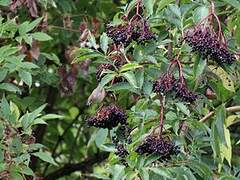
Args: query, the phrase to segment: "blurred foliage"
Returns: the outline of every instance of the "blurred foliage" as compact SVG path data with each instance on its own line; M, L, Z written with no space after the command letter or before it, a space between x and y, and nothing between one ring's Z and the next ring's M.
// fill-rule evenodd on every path
M236 62L231 65L220 66L211 60L205 61L198 55L192 52L190 47L184 42L182 37L186 29L192 27L209 14L211 3L206 0L183 0L179 1L169 0L143 0L142 14L148 21L157 39L142 43L133 42L120 50L127 60L126 64L117 69L104 72L104 78L98 83L96 79L96 72L99 64L109 63L112 40L106 33L106 24L122 24L122 15L128 13L134 13L137 1L122 0L0 0L0 91L1 95L0 128L0 179L31 179L35 178L54 179L144 179L240 179L240 131L239 127L240 107L240 76L239 56L240 40L240 4L238 0L218 0L214 1L216 13L219 17L230 50L238 53ZM159 157L155 155L145 156L139 155L135 152L136 148L153 129L159 125L159 117L161 104L156 93L153 92L153 81L157 79L161 73L166 71L171 59L177 57L181 60L184 76L189 88L198 94L199 98L193 103L184 102L172 95L167 95L164 111L165 124L163 129L164 135L172 140L180 149L180 153L171 157L168 161L158 161ZM110 130L88 127L86 123L87 119L95 114L98 108L113 102L121 107L126 112L128 125L132 130L130 135L132 142L125 145L128 153L124 163L116 154L116 148L112 140L118 131L119 127ZM121 82L111 83L115 78L120 78Z

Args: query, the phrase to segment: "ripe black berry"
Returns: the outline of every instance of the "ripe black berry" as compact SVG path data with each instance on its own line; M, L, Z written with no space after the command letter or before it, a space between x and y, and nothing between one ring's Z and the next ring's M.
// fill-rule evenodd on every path
M232 53L228 50L226 46L219 38L213 30L208 27L201 27L200 25L200 27L189 29L185 32L184 38L187 43L191 46L193 51L196 51L200 53L200 55L204 57L204 58L209 57L213 60L214 60L219 64L232 64L236 59L236 58L233 53Z
M121 109L114 105L110 105L108 106L104 106L99 109L94 117L90 118L87 120L87 124L90 126L95 126L95 127L112 129L112 128L117 126L119 124L126 124L126 116L124 112Z
M177 79L179 80L175 80L173 89L176 94L176 96L181 98L183 101L190 102L190 103L195 101L198 97L198 95L196 95L196 94L192 92L187 89L186 84L184 79Z
M172 141L168 140L163 140L165 139L156 136L150 135L144 140L144 142L143 143L139 145L135 151L141 155L147 154L145 155L156 154L160 156L161 156L159 160L169 160L171 157L171 155L177 155L179 152L179 147L175 145Z
M116 144L116 149L117 151L114 153L121 158L124 158L129 155L128 151L126 150L123 144L118 144L117 146Z
M175 79L172 74L162 74L159 78L158 80L154 81L153 86L153 91L157 93L166 93L172 90Z

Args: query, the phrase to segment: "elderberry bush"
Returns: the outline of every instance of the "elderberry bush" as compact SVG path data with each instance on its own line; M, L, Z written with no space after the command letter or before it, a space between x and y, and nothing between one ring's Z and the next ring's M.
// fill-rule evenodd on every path
M90 126L93 126L101 128L106 128L111 129L115 127L119 124L126 124L126 117L125 113L121 109L114 105L110 105L108 106L104 106L99 109L94 117L92 117L87 120L87 124Z
M199 52L201 56L205 58L209 57L216 62L221 65L222 64L232 64L236 59L236 58L233 53L230 52L225 44L217 37L216 33L212 32L214 31L208 27L203 28L205 27L200 26L200 27L188 29L185 33L184 38L187 43L192 47L192 51L195 52Z

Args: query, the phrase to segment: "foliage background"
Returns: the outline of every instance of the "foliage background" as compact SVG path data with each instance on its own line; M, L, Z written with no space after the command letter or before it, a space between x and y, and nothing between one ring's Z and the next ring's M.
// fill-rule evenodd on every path
M92 58L91 54L87 56L77 55L76 63L72 64L74 53L84 47L89 47L94 54L94 48L104 48L100 37L107 39L104 35L105 25L110 21L118 22L119 13L134 6L134 0L128 6L126 1L94 0L0 0L0 91L2 98L1 104L0 145L0 177L4 178L9 177L16 179L27 179L32 177L50 179L62 178L87 179L194 179L240 179L239 114L240 93L239 88L239 75L240 69L239 62L222 68L202 60L185 44L178 46L185 29L192 26L208 13L210 5L208 1L202 0L191 1L187 0L176 1L172 0L143 0L145 9L145 16L149 19L152 29L157 35L157 40L144 45L133 44L132 63L138 64L147 63L141 68L130 67L127 71L133 72L129 80L124 84L112 86L105 86L105 90L112 91L118 95L118 104L127 111L129 125L136 128L132 136L133 141L127 148L130 154L127 158L129 166L125 167L114 153L115 149L110 139L111 133L104 129L90 128L86 126L86 119L94 114L100 105L96 103L88 107L86 103L89 96L97 86L97 82L95 78L96 67L105 60L101 57ZM196 103L188 104L168 96L165 113L165 130L180 147L181 153L166 163L152 163L157 157L146 157L137 155L134 151L135 147L144 139L152 127L158 125L159 108L160 104L152 90L152 83L167 66L170 58L180 52L181 61L184 65L184 74L191 89L202 95ZM239 50L240 36L240 3L236 0L215 0L216 12L220 17L229 48L236 52ZM210 112L216 113L209 118L201 119ZM104 103L110 103L111 99L106 98Z

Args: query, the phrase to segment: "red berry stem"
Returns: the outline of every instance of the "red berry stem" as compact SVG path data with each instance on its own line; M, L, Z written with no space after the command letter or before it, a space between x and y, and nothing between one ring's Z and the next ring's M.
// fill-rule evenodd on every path
M160 126L159 124L160 131L159 136L161 139L163 131L164 119L164 111L165 97L164 96L160 94L159 101L160 99L160 107L161 105L160 110Z

